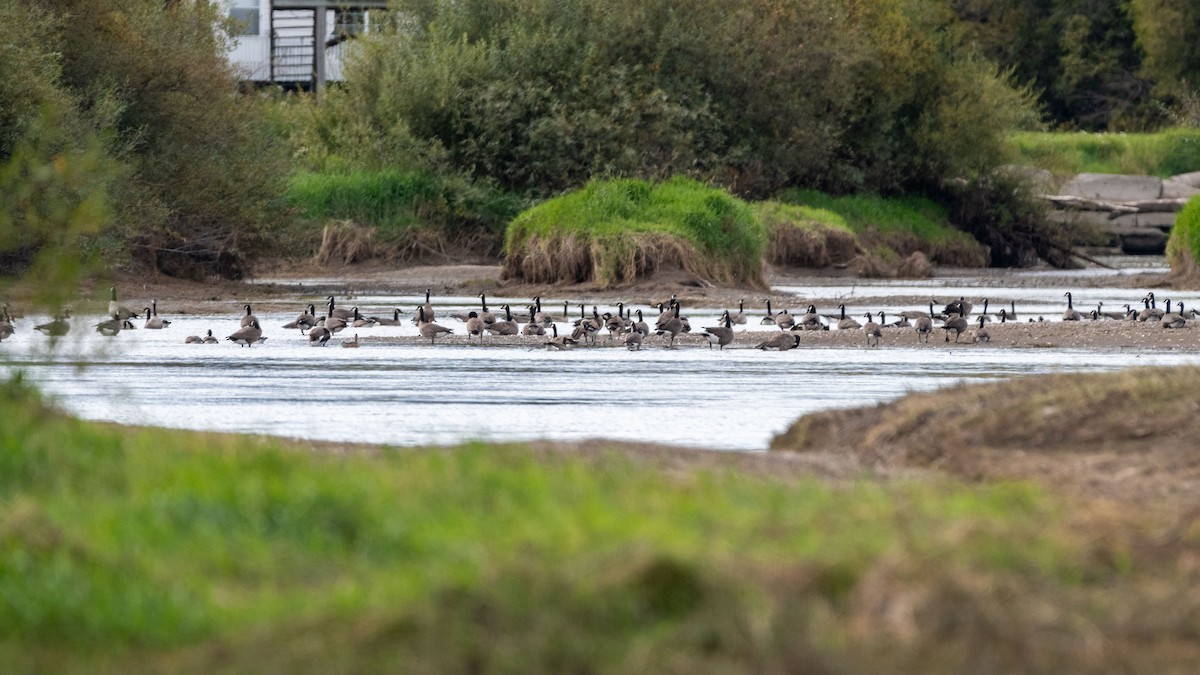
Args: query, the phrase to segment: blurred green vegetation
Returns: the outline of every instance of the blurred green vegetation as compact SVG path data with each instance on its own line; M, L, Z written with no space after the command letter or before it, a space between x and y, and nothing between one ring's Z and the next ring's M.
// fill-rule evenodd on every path
M1200 283L1200 198L1192 198L1177 215L1168 240L1166 254L1174 274L1178 276L1180 281L1194 287Z
M1200 129L1174 128L1152 133L1048 133L1026 132L1013 134L1012 140L1018 154L1017 163L1046 169L1059 176L1071 176L1082 172L1152 175L1165 178L1171 176L1200 170Z
M97 672L114 671L326 672L333 670L588 672L644 670L750 672L785 670L799 662L835 670L950 672L1041 663L1077 669L1099 661L1085 636L1119 634L1121 621L1106 603L1119 595L1138 596L1135 580L1171 568L1174 554L1135 548L1128 532L1096 515L1083 527L1065 515L1059 502L1027 484L964 485L935 480L851 481L834 486L807 479L714 469L662 467L617 453L590 457L537 453L525 447L472 445L437 451L373 449L335 453L286 441L96 424L71 419L47 407L21 382L0 388L0 657L15 671ZM913 625L871 608L909 597Z

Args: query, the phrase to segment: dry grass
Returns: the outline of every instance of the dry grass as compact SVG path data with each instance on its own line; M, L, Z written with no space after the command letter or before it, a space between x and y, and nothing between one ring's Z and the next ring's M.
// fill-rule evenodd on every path
M375 257L375 229L356 225L353 221L344 220L331 222L323 228L320 245L316 257L317 261L323 265L339 264L343 265L364 262Z
M1200 504L1200 459L1194 451L1200 430L1200 390L1195 385L1200 367L1143 368L1118 374L1056 375L1022 378L998 384L965 385L927 394L911 395L887 405L806 415L772 442L773 450L811 451L845 447L866 466L936 468L970 480L1024 478L1047 481L1059 489L1068 486L1087 495L1140 500L1171 498Z

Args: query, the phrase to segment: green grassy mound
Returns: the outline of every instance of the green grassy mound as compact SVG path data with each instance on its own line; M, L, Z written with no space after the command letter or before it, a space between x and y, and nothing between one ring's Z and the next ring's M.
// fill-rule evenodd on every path
M493 255L499 252L505 223L521 211L523 200L482 187L460 178L417 171L381 171L338 173L297 173L289 180L287 198L310 229L321 229L320 257L330 262L354 262L376 257L392 259L422 258L451 250Z
M836 214L858 240L860 248L869 251L879 260L899 260L920 252L937 264L967 267L982 267L988 263L988 251L971 236L952 227L943 208L929 200L915 197L887 198L868 196L848 196L836 197L813 190L789 190L778 195L781 202Z
M1175 129L1152 133L1048 133L1026 132L1014 134L1011 140L1018 154L1018 163L1046 169L1059 176L1069 176L1084 172L1147 175L1164 177L1200 170L1200 130Z
M930 479L823 483L784 472L753 474L638 461L630 455L538 454L524 447L471 445L447 450L323 451L300 443L85 423L48 409L22 386L0 385L0 660L9 672L221 672L225 673L422 672L949 672L1165 670L1195 665L1200 599L1196 598L1200 533L1192 526L1146 543L1146 523L1089 506L1086 519L1068 515L1063 503L1026 484L968 485Z
M766 233L748 205L724 192L683 177L656 184L638 180L593 181L582 189L542 203L521 214L509 224L505 238L505 275L531 283L594 282L603 287L632 282L665 269L681 269L713 283L763 286L762 259L766 244Z
M1200 198L1192 198L1177 215L1167 245L1166 254L1172 270L1171 278L1174 283L1181 286L1200 287Z

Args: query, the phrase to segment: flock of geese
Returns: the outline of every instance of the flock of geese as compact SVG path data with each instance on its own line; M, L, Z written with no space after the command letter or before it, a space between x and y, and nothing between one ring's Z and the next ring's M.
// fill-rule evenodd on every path
M487 336L534 336L542 338L537 344L551 350L566 350L582 343L595 345L601 333L607 331L608 339L620 338L627 349L638 350L652 334L666 339L672 349L678 336L693 330L676 296L650 310L658 312L652 328L641 309L629 310L619 301L616 314L580 305L578 318L571 319L569 302L564 302L561 316L545 310L539 295L526 307L527 317L518 322L508 304L499 305L502 315L489 310L485 293L479 294L480 310L448 315L463 324L468 340L483 343ZM917 342L927 342L936 329L944 331L944 340L958 342L965 335L968 342L990 342L987 323L1018 321L1015 303L989 314L989 300L983 300L981 311L971 319L975 306L962 297L937 311L932 300L927 311L902 311L889 323L885 311L864 313L862 323L847 316L844 304L838 306L839 314L821 314L811 303L803 314L792 314L786 309L774 312L769 298L764 301L766 309L758 324L777 327L780 332L754 345L756 349L782 351L798 347L802 331L838 329L862 331L868 348L877 347L885 329L913 328ZM323 314L317 314L315 304L308 304L296 319L282 326L287 329L298 329L311 346L325 346L334 335L349 328L402 325L404 312L394 308L390 317L363 316L357 307L338 307L334 296L327 297ZM1165 309L1159 308L1153 291L1141 299L1142 308L1125 304L1122 312L1106 312L1102 303L1086 313L1075 308L1072 294L1067 292L1062 321L1117 320L1155 323L1165 329L1181 329L1200 314L1195 308L1186 313L1182 302L1165 301ZM156 299L137 313L118 302L115 286L110 291L107 318L91 327L108 338L138 327L134 320L142 321L142 329L157 330L167 328L172 321L158 317ZM743 299L735 312L724 310L715 326L704 327L700 333L710 348L723 349L734 342L738 334L732 326L750 322ZM415 307L411 320L421 336L435 345L437 338L455 331L438 323L429 288L425 291L425 302ZM267 340L250 304L244 304L239 327L224 339L247 348ZM35 330L55 338L69 333L71 312L65 310L46 323L34 326ZM16 333L15 319L5 304L0 307L0 342ZM188 344L215 344L220 342L209 329L205 336L191 335L184 340ZM359 347L358 333L340 342L343 348ZM558 324L572 324L571 334L559 334Z

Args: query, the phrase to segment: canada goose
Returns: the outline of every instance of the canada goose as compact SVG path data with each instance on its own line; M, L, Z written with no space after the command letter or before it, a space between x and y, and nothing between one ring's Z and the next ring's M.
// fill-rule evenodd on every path
M485 325L489 325L495 322L496 319L492 312L489 311L487 306L485 293L480 293L479 297L481 301L482 312L478 315Z
M783 330L791 329L797 326L795 318L789 313L787 309L783 309L773 317L776 326Z
M1105 318L1117 320L1122 320L1126 319L1129 313L1128 309L1130 308L1126 305L1126 312L1105 312L1103 309L1103 302L1098 302L1097 312L1101 318Z
M400 317L401 311L397 308L393 308L393 318L389 319L385 318L371 317L375 324L383 326L398 326L402 324Z
M95 330L104 336L109 337L117 336L121 330L126 329L130 324L128 319L122 319L117 315L113 315L111 318L100 322L94 326Z
M1138 321L1144 322L1150 320L1156 321L1162 319L1164 312L1156 307L1154 292L1149 292L1142 300L1146 307L1138 315Z
M531 305L527 308L529 313L529 318L527 323L522 329L522 334L526 336L534 335L538 336L546 334L543 325L537 319L537 313L534 305Z
M356 332L352 340L343 340L341 343L341 347L346 348L359 348L359 342L358 335Z
M714 327L708 327L700 334L705 337L709 344L709 350L715 343L722 351L724 346L733 342L735 334L732 328L732 321L727 310L722 316L722 325Z
M658 306L660 313L656 323L660 323L678 315L677 310L679 303L676 295L674 293L669 301L664 308L663 303L659 303Z
M332 333L337 333L344 329L347 324L345 319L335 316L335 305L332 296L328 301L327 314L322 325Z
M133 318L139 315L126 307L118 303L115 288L114 286L110 288L110 301L108 307L108 315L113 317L120 321Z
M820 330L828 328L822 322L821 317L817 312L815 305L810 304L807 308L806 313L801 316L792 329L795 330L801 329L806 330Z
M375 319L362 316L357 306L352 308L352 319L349 320L349 326L357 328L374 326Z
M319 320L315 314L315 305L309 304L306 309L293 321L282 326L284 329L299 329L302 333L307 329L317 324Z
M242 327L227 337L228 340L240 345L248 347L263 342L267 339L262 336L262 330L256 318L252 318L251 324Z
M644 333L635 326L625 335L624 342L627 349L631 351L637 350L640 351L643 341L646 336L646 333Z
M485 330L494 335L499 335L506 336L517 335L519 331L519 327L516 321L513 320L510 307L507 303L501 306L505 311L506 320L500 321L496 321L490 325L485 326Z
M569 302L564 300L564 313L560 316L555 316L547 312L543 311L541 303L541 296L537 296L533 298L536 307L535 318L535 322L547 327L556 322L565 322L569 320Z
M1081 313L1073 308L1073 298L1071 292L1067 292L1064 294L1068 302L1068 307L1064 312L1062 316L1062 321L1079 321L1082 317Z
M684 326L678 315L679 313L679 306L675 305L673 316L665 321L659 321L655 333L659 336L663 336L670 333L670 343L669 348L674 348L674 340L678 333L682 332Z
M800 337L797 333L779 333L759 343L755 348L766 351L768 350L783 351L798 347L800 343Z
M949 334L952 330L955 334L955 342L957 343L962 332L968 329L970 324L964 316L955 314L952 318L948 318L943 324L941 328L946 331L945 336L945 341L949 343Z
M886 328L887 327L907 328L913 326L908 317L900 316L900 318L890 323L885 324Z
M942 311L948 316L953 315L966 316L970 314L973 308L973 304L969 302L965 301L965 297L960 297L959 300L948 303Z
M309 346L325 346L327 342L331 339L332 332L322 324L317 324L309 330L308 335Z
M570 349L577 344L577 340L573 338L565 336L559 336L557 330L557 325L551 324L552 334L552 338L542 344L543 346L552 350L566 350Z
M469 342L472 336L478 336L482 343L485 324L476 311L470 311L467 316L465 327Z
M846 316L844 303L839 305L840 314L840 318L837 324L838 330L851 330L861 328L861 324L855 320Z
M219 340L212 335L212 330L210 329L206 331L206 335L203 340L204 344L219 344Z
M990 335L984 325L985 320L982 314L978 319L978 327L972 331L973 335L972 336L974 342L990 342Z
M598 308L594 305L591 317L582 318L579 327L582 331L584 336L593 344L595 344L596 335L598 335L604 324L598 312ZM584 308L581 304L581 313Z
M1007 313L1007 310L1002 308L998 314L1001 324L1006 323L1010 318Z
M423 311L424 318L420 318L417 314L412 317L412 323L419 325L426 322L431 323L435 321L436 317L434 309L430 301L431 291L428 287L425 292L425 303L419 306Z
M766 307L766 315L760 322L761 325L776 325L774 314L772 312L771 302L769 298L765 299Z
M988 312L989 299L984 297L983 302L983 307L980 315L984 317L985 322L991 321L992 319Z
M744 325L747 321L744 308L744 298L739 300L739 309L738 313L729 317L731 323L739 325Z
M162 319L157 316L156 305L156 300L152 300L152 304L150 308L145 308L146 316L146 320L143 327L147 329L162 329L168 327L172 321Z
M1008 320L1013 321L1019 318L1015 309L1015 301L1010 300L1010 307L1007 313Z
M878 346L880 337L882 336L882 331L881 326L872 319L872 313L865 313L866 323L861 327L866 337L868 347Z
M69 310L63 310L50 322L36 326L35 329L46 335L53 337L60 337L67 334L70 329L70 325L67 319L70 315Z
M452 334L453 330L444 327L425 319L424 306L418 306L418 329L421 336L431 339L431 345L435 344L436 337L441 333Z
M1186 321L1183 315L1185 310L1182 302L1178 303L1178 313L1171 312L1171 300L1166 300L1167 309L1160 321L1161 328L1174 329L1185 328Z
M195 336L197 335L188 336L185 340L185 344L209 344L216 343L219 341L212 336L211 328L205 337Z
M918 337L918 342L923 342L928 343L929 336L933 329L933 323L934 311L932 301L929 306L929 314L915 318L914 327Z
M605 313L605 327L609 330L610 338L615 334L623 332L627 327L630 322L624 317L624 305L622 301L617 303L618 312L615 316Z
M352 310L336 307L335 296L327 296L327 303L331 309L331 316L344 321L349 320L353 314Z

